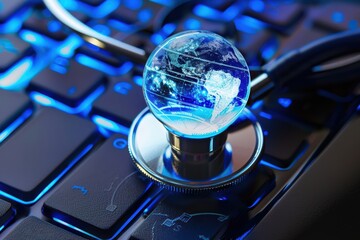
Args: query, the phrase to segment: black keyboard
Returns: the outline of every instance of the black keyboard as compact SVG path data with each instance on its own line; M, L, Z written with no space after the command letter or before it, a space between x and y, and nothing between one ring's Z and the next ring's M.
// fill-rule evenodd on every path
M175 239L253 239L251 234L274 207L336 138L344 126L353 125L353 132L359 133L359 124L352 123L360 117L359 79L351 79L341 84L316 84L305 89L295 86L274 90L269 96L248 106L261 124L265 138L264 155L258 167L245 182L227 191L196 195L173 193L162 189L142 176L134 167L127 148L127 136L132 121L146 106L142 93L142 73L144 64L125 56L119 57L87 43L52 16L40 0L0 0L0 239ZM235 44L244 55L254 77L261 72L261 66L289 51L328 35L360 27L360 4L353 2L318 1L310 4L305 1L243 1L109 0L63 0L63 4L75 17L100 32L145 50L148 54L168 36L186 30L199 29L210 30L225 37ZM318 77L303 80L317 81Z

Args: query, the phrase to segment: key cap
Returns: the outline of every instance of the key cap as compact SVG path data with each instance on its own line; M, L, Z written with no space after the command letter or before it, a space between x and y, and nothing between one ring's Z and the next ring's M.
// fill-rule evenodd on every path
M110 79L110 83L105 93L96 100L93 105L92 115L99 115L112 120L125 126L130 127L131 124L140 111L142 111L146 106L141 87L126 77L122 76L117 77L113 77Z
M84 154L90 149L91 145L97 138L97 129L91 122L72 115L66 114L60 111L50 108L44 108L38 115L33 118L0 146L0 189L5 192L12 195L18 201L29 204L35 201L44 194L43 189L51 187L57 180L53 181L56 177L60 177L77 161L80 156Z
M312 125L318 127L330 126L342 113L341 104L334 101L326 97L317 95L316 93L312 93L308 91L306 94L300 93L284 93L277 95L273 94L265 103L265 109L281 114L286 117L295 120Z
M358 4L348 3L328 3L330 4L323 5L315 9L312 15L313 20L315 25L326 30L335 32L348 30L352 30L360 27L360 8Z
M0 24L1 24L5 23L8 19L14 16L15 14L25 10L25 9L29 7L28 1L24 0L18 0L16 1L9 0L5 1L0 1L0 10L1 8L0 15Z
M259 165L255 171L249 176L244 184L240 184L233 190L234 194L239 196L241 201L247 205L250 209L255 207L274 187L275 185L274 173L270 169L263 166Z
M124 3L119 6L110 16L109 18L112 19L110 22L114 26L118 26L118 29L122 31L128 32L132 30L143 29L152 32L154 27L157 22L161 22L160 16L165 9L162 5L149 1L124 1ZM117 20L121 23L116 24L113 20ZM136 2L140 4L135 5Z
M22 29L29 30L38 33L56 41L60 42L65 40L72 32L67 28L60 22L45 8L40 4L31 14L25 21L23 24ZM71 12L72 15L82 22L86 21L87 19L86 15L82 14L78 12Z
M30 44L24 41L15 35L11 34L12 35L0 35L0 74L1 74L5 72L15 65L20 63L23 58L32 56L34 55L34 51ZM5 82L4 84L4 78L0 80L0 85L5 85L5 86L9 85ZM16 77L19 78L19 76Z
M152 239L156 240L165 239L204 239L220 239L230 220L231 214L237 212L240 204L240 203L234 206L231 212L229 208L229 202L208 198L201 198L191 197L190 195L184 196L175 195L167 198L158 204L158 205L145 220L135 231L130 238L132 240L143 240Z
M74 108L78 107L83 101L85 99L105 82L105 76L101 73L93 69L87 67L73 60L69 60L65 58L57 57L49 67L45 69L32 79L26 91L33 92L31 91L39 92L65 104Z
M35 217L30 217L26 218L11 232L3 240L19 240L28 239L47 240L62 239L81 240L85 240L85 238L76 235L49 223L41 220Z
M281 41L280 50L276 53L276 57L286 53L290 51L301 47L315 40L325 36L329 33L326 32L313 27L312 24L307 21L306 21L295 28L295 29L289 37L285 38Z
M256 31L252 33L250 33L238 31L238 36L239 40L240 41L236 42L236 46L240 49L241 53L243 53L246 60L250 66L259 66L263 64L261 64L261 60L260 58L261 54L260 49L264 46L266 42L270 41L271 34L269 31L261 30L260 31ZM276 48L273 50L276 51Z
M1 199L0 200L0 233L2 229L2 226L12 217L13 213L10 203L5 201Z
M244 10L243 14L250 16L266 23L275 28L280 29L288 27L296 22L301 16L303 12L303 8L301 4L295 3L287 4L283 4L270 3L266 4L259 1L254 1L249 4L249 7Z
M25 94L18 92L13 92L2 90L0 88L0 132L1 132L12 123L17 119L24 114L25 111L32 108L32 105L30 100ZM0 139L0 143L2 141L1 137ZM27 114L24 118L28 117Z
M300 128L288 122L277 119L269 114L262 111L257 118L261 125L264 132L264 138L265 154L271 156L268 160L278 166L285 168L289 166L293 162L295 157L306 147L306 139L310 132Z
M101 238L110 238L124 223L143 201L145 201L144 194L148 186L147 182L141 180L133 165L127 149L127 136L123 135L113 135L95 152L79 166L76 170L44 204L44 212L47 216L61 218L61 216L73 225Z

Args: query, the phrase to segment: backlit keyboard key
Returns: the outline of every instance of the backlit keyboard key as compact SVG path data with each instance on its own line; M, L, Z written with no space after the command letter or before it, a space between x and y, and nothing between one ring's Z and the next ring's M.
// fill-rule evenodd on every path
M250 16L263 22L268 24L272 27L280 30L284 28L288 27L296 22L301 16L303 12L303 8L299 3L283 4L285 3L280 4L275 2L265 3L261 1L253 1L249 3L249 7L245 10L243 14Z
M0 233L1 231L3 226L10 220L13 215L14 214L12 210L11 205L10 203L5 201L1 199L0 200Z
M50 108L43 109L0 146L0 186L1 194L14 200L26 204L30 204L36 201L64 174L78 161L81 156L91 149L92 143L97 139L97 131L95 126L89 121Z
M323 6L319 7L313 12L312 16L313 22L314 20L315 25L326 30L338 32L337 31L353 30L360 27L360 8L358 4L346 3L330 3Z
M298 121L302 123L309 124L319 127L330 126L342 114L341 103L338 103L326 97L315 94L308 91L306 94L302 93L285 93L276 95L274 94L266 100L265 105L265 109L278 114L282 114L284 117Z
M129 128L131 124L135 118L146 106L142 92L142 88L133 81L126 76L119 76L110 78L110 83L105 93L101 96L94 102L93 106L92 115L99 115L121 124Z
M44 208L45 214L50 217L63 220L94 235L105 238L112 237L115 233L141 204L145 202L144 194L148 186L148 183L140 179L133 165L127 149L127 136L121 135L113 135L77 169L45 203Z
M24 63L24 58L33 56L35 52L30 44L24 41L15 35L0 35L0 75L8 71L9 70L13 70L8 74L10 74L16 69L11 69L20 64ZM0 86L6 84L4 77L0 77Z
M165 239L197 239L201 240L208 239L220 239L225 229L230 221L231 215L238 212L240 203L233 209L228 208L230 205L228 201L208 198L197 198L189 195L185 196L173 195L160 202L158 205L132 235L130 239L133 240L143 240L152 239L156 240Z
M261 124L264 134L264 138L265 154L269 155L270 157L269 161L280 167L288 167L292 163L298 153L299 154L306 146L306 139L310 132L304 129L302 129L292 124L282 120L276 119L273 117L270 118L271 115L263 112L261 112L257 118Z
M21 18L29 7L29 1L25 0L15 0L17 1L11 0L1 0L0 3L0 29L3 31L7 29L1 29L1 26L6 23L6 22L12 18L18 18L21 22ZM14 22L17 24L19 23Z
M0 89L0 143L14 130L31 115L32 109L31 111L32 105L29 98L24 93L5 91ZM9 129L8 127L13 124L13 128ZM2 132L5 131L6 128L8 132Z
M58 57L45 69L36 76L35 76L26 90L30 92L37 92L56 100L72 108L75 108L74 112L77 112L76 108L79 108L84 101L105 82L105 76L101 73L91 68L89 68L73 60L69 60L65 58Z
M3 240L20 240L27 239L50 240L59 239L74 240L85 240L85 238L76 235L49 223L41 220L35 217L27 217L8 235Z

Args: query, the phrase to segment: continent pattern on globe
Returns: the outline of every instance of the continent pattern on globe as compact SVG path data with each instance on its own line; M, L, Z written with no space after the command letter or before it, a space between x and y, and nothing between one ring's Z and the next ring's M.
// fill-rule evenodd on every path
M225 130L231 123L235 121L245 106L250 92L250 76L248 67L242 55L232 44L220 36L206 31L189 31L172 36L157 47L147 61L144 72L144 83L143 87L145 98L152 112L168 129L177 135L192 138L201 138L213 136Z

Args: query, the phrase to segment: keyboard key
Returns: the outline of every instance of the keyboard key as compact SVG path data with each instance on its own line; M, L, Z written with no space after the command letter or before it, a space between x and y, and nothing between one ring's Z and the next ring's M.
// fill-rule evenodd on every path
M15 0L17 1L11 0L5 0L7 1L2 0L1 2L0 0L0 5L1 9L0 14L0 25L4 23L18 13L22 12L27 8L29 7L28 1L24 0Z
M246 204L249 208L253 208L273 189L275 185L274 173L269 169L265 167L260 165L252 174L248 176L245 184L239 184L236 190L234 188L233 192L239 196L241 201Z
M280 30L284 28L288 27L296 22L301 16L303 12L303 8L301 4L295 3L287 4L283 3L281 4L277 4L273 2L267 4L259 1L250 2L249 6L242 14L250 16L270 25L272 27Z
M266 113L261 112L257 118L261 124L264 134L264 138L265 154L270 155L269 161L281 167L286 168L292 163L298 153L299 154L306 146L306 139L310 132L304 129L302 129L288 122L281 120L273 118L275 117L268 118L272 115L263 115Z
M360 7L358 4L348 3L331 3L318 7L312 14L312 18L316 26L322 28L326 30L335 32L348 30L352 30L360 27Z
M67 105L73 108L78 107L85 99L105 82L105 76L101 73L91 68L89 68L73 60L69 60L65 58L58 57L45 69L32 79L26 91L32 92L32 91L41 93Z
M47 222L41 220L35 217L27 217L8 235L3 240L21 240L26 239L49 240L60 239L77 240L85 240L85 238L76 235L58 227Z
M26 57L33 56L35 52L30 44L24 41L15 35L11 34L12 35L0 35L0 74L4 73L12 67L21 62L22 59ZM1 80L0 78L0 85L7 85L3 77ZM19 78L19 76L16 77Z
M19 92L13 92L2 90L0 88L0 132L1 132L17 119L24 114L25 111L33 107L32 106L30 99L24 94ZM3 140L0 136L0 142ZM27 114L24 118L28 117L28 115Z
M38 5L31 14L25 21L22 27L22 29L34 32L47 37L58 42L64 41L71 33L71 31L52 15L49 10L43 7L43 5ZM77 12L70 12L74 17L83 22L87 20L87 16L81 13ZM45 46L49 48L49 43L45 41Z
M0 189L9 194L17 201L26 204L31 204L44 194L48 188L52 186L59 179L53 180L60 177L84 154L90 149L91 145L95 140L97 136L97 129L91 122L50 108L44 108L26 124L16 132L5 142L0 147Z
M99 115L121 124L129 128L131 124L135 118L146 106L142 91L142 88L127 77L123 76L110 78L110 83L105 93L96 100L93 105L92 115Z
M286 53L290 51L301 47L315 40L325 36L327 35L327 32L318 29L313 27L312 24L307 21L306 21L295 28L291 35L283 39L282 39L279 51L277 51L276 56L279 56Z
M158 205L138 228L130 237L131 240L140 240L155 239L153 240L168 239L220 239L230 220L231 214L238 213L240 203L231 209L228 201L222 201L217 199L205 198L198 198L187 195L174 195L160 202Z
M309 124L318 127L330 126L342 113L341 104L334 101L326 97L317 95L316 93L311 93L309 90L306 94L302 93L290 93L274 94L266 100L264 106L267 110L281 114L286 117L291 119L296 120L302 123Z
M145 199L144 194L148 186L147 182L140 180L139 175L133 165L127 149L127 136L121 135L113 135L95 152L81 165L76 170L45 203L44 207L44 211L47 216L52 217L61 218L61 216L73 225L99 237L106 238L112 237L114 234L124 223Z
M1 199L0 200L0 233L2 229L2 227L13 215L14 214L12 210L11 205L10 203L5 201Z
M250 67L251 66L260 66L262 65L260 57L261 55L261 51L260 53L261 48L265 45L265 43L269 41L271 37L271 33L269 31L261 30L250 33L238 31L238 42L236 42L236 46L240 49L241 53L243 53L246 60ZM278 50L275 47L274 51Z
M110 22L108 23L122 32L132 32L138 30L145 30L150 32L154 32L154 27L157 23L161 21L160 16L165 9L162 5L149 1L125 1L109 16ZM133 5L136 2L140 4L137 6Z

